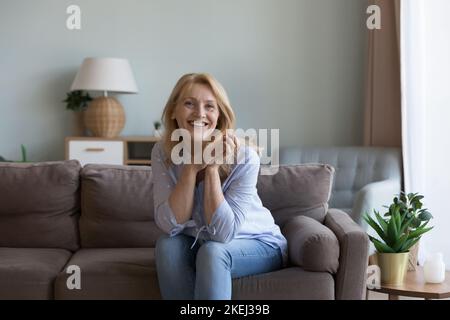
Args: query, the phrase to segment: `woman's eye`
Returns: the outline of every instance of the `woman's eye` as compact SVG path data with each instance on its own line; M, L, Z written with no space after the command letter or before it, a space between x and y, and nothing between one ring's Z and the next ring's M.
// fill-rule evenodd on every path
M190 101L185 101L184 105L188 107L192 107L193 105L194 104Z
M207 109L209 110L213 110L215 107L212 105L207 105Z

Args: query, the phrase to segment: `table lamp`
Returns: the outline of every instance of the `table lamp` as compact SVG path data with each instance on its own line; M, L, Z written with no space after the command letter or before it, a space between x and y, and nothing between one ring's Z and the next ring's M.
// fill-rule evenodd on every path
M100 137L113 138L118 136L122 130L125 124L125 113L123 108L119 101L113 97L108 97L108 92L131 93L137 93L138 89L128 60L117 58L86 58L78 71L70 89L72 91L84 90L87 91L102 91L104 96L95 98L89 105L84 114L84 121L86 128L90 130L94 136Z

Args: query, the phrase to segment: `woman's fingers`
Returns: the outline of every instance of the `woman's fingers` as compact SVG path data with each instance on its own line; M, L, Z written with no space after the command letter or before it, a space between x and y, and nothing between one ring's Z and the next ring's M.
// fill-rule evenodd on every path
M223 136L212 143L216 144L212 152L212 158L208 161L207 165L214 164L231 164L235 161L234 157L239 144L238 140L235 135L231 134L226 134L221 135ZM221 154L214 151L218 151L219 144L221 144L222 152Z
M236 149L237 146L235 141L236 141L234 136L229 136L229 134L226 138L224 150L225 163L232 164L230 163L234 162L234 157Z
M238 136L233 135L233 139L237 150L238 148L239 150L240 143L238 138L236 137Z

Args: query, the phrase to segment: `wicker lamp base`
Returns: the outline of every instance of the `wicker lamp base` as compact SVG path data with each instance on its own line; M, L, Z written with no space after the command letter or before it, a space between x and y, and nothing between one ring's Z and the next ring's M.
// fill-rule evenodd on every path
M84 115L84 121L86 128L90 130L95 137L114 138L118 136L124 127L125 123L125 113L121 104L114 97L98 97L90 103Z

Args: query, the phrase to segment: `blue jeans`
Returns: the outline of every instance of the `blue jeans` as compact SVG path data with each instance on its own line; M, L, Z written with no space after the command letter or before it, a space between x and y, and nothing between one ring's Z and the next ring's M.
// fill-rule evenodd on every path
M249 275L273 271L282 267L282 257L281 250L270 246L256 239L235 239L227 243L208 241L202 245L196 244L193 249L189 249L195 238L182 234L171 237L164 235L157 240L155 252L157 274L161 293L163 299L188 300L197 299L230 300L232 295L232 278L244 277Z

